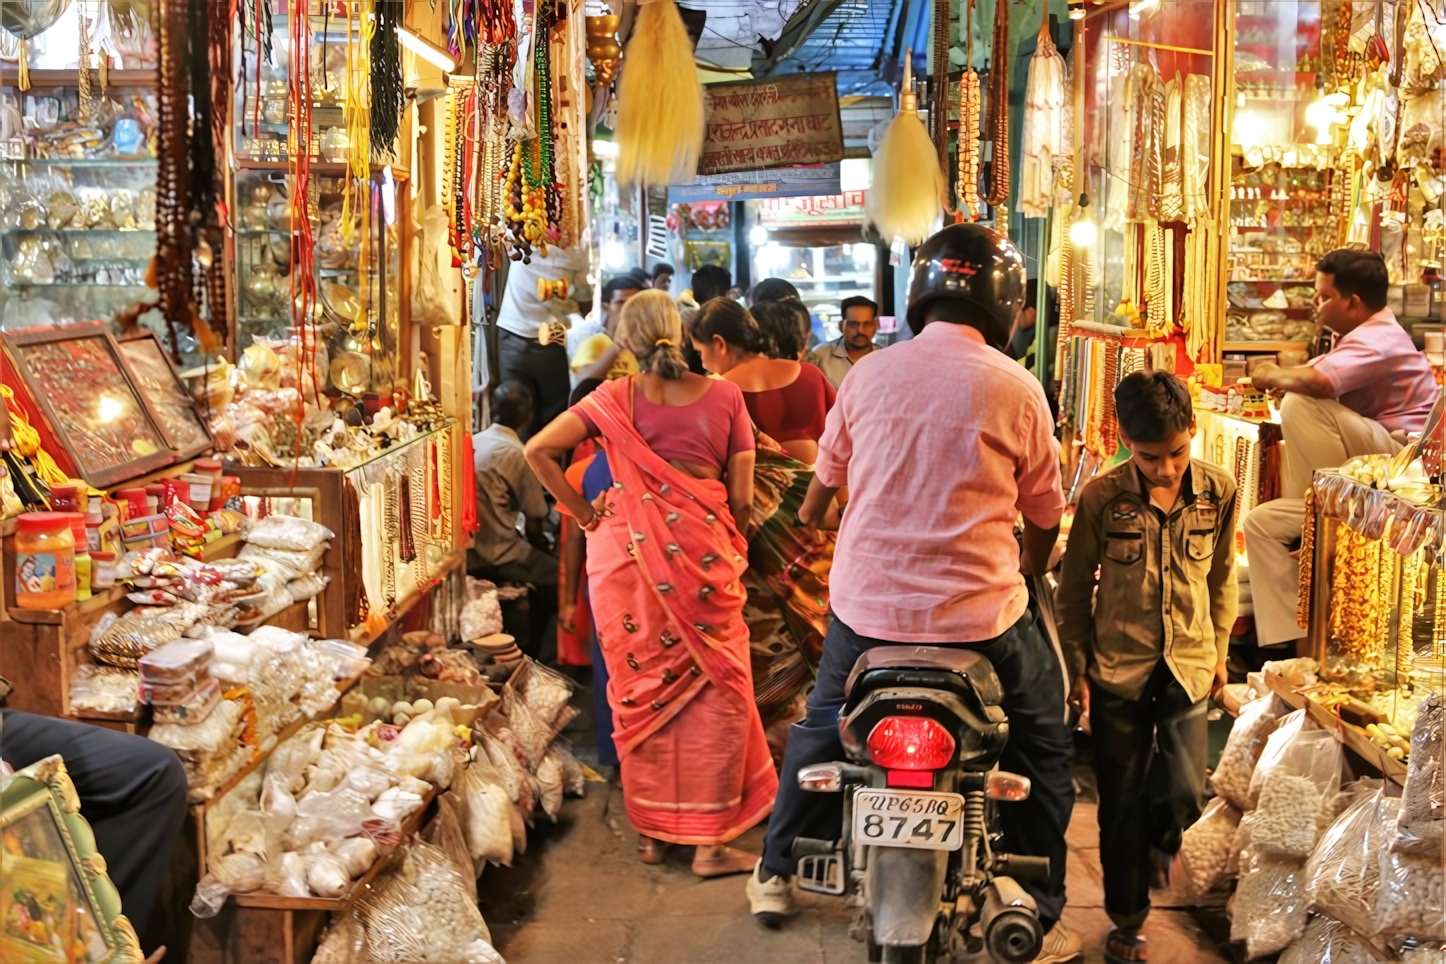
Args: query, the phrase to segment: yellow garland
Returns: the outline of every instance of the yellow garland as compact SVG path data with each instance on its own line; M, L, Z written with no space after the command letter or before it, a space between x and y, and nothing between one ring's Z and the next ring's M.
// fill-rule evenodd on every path
M48 486L67 483L69 479L42 446L39 432L29 422L16 405L8 404L14 400L14 391L6 385L0 385L0 394L5 398L10 415L12 439L19 454L33 463L40 478Z
M346 64L347 87L343 115L348 137L348 172L344 180L342 213L339 230L346 245L354 245L356 237L357 196L358 182L366 182L370 176L369 55L370 42L375 30L372 0L362 0L359 12L360 39L354 40L351 19L348 13Z

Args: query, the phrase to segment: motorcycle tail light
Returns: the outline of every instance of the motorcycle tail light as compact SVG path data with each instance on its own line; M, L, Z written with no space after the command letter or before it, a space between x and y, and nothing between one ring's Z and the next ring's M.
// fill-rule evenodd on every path
M873 729L866 741L874 764L889 770L938 770L948 765L954 756L956 746L954 738L940 723L927 717L892 716L883 718Z
M988 773L985 778L985 794L990 799L1017 802L1028 798L1031 791L1031 782L1028 777L997 770Z
M887 775L887 786L891 788L905 788L933 790L935 772L926 770L888 770Z

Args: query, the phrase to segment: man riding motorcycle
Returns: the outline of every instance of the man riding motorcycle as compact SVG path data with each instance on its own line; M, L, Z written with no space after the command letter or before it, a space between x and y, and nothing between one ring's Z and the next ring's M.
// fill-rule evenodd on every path
M1002 352L1025 295L1023 259L1007 238L978 224L947 226L919 247L913 264L907 318L915 338L863 359L843 382L820 444L815 477L799 515L804 524L817 524L841 487L849 491L830 581L834 616L804 720L792 726L787 743L780 786L761 859L747 885L752 911L764 923L775 926L793 913L794 837L834 840L840 836L841 796L802 791L795 777L801 767L844 757L838 726L847 677L861 653L878 645L966 645L989 657L1001 681L1010 730L1000 767L1031 778L1033 791L1027 800L1002 806L1003 848L1013 853L1050 858L1049 882L1027 885L1047 933L1039 961L1062 962L1079 955L1079 941L1057 922L1065 902L1065 834L1074 801L1063 674L1057 657L1027 606L1028 596L1013 526L1018 515L1024 516L1023 571L1036 575L1046 570L1064 505L1052 419L1040 384Z

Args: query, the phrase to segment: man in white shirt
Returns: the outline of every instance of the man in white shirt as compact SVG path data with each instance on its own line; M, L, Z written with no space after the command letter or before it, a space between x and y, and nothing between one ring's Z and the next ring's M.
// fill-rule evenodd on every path
M840 306L843 316L841 336L837 339L819 346L808 354L804 360L820 368L836 389L857 362L880 347L873 342L879 328L877 304L866 297L854 296L844 300Z
M497 319L500 379L519 382L530 391L534 404L530 422L520 428L523 440L565 410L571 387L566 346L562 339L554 338L544 345L539 337L540 330L557 321L567 328L569 315L585 312L593 296L587 277L588 259L585 249L549 247L547 257L533 253L530 264L519 261L510 265Z

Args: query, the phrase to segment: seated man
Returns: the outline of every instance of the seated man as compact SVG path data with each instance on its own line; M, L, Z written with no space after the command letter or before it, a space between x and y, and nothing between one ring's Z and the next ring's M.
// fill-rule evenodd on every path
M17 770L53 755L61 755L81 803L81 814L94 833L97 850L104 859L107 874L121 895L122 910L153 962L164 956L164 948L156 949L158 934L147 934L152 914L176 842L180 837L187 810L187 779L180 761L171 750L144 738L74 721L4 710L1 714L0 776L6 766ZM11 689L8 683L0 678L0 704Z
M492 426L473 437L478 527L473 553L473 567L491 578L540 586L557 586L559 558L544 548L540 523L551 513L542 486L526 462L519 431L530 423L533 415L533 400L530 390L519 382L504 381L494 390L491 399ZM518 529L519 515L525 518L527 538Z
M1375 252L1341 249L1329 253L1317 263L1315 307L1318 323L1341 337L1333 349L1300 367L1282 368L1271 363L1257 368L1252 378L1257 388L1285 395L1279 407L1285 451L1282 482L1286 497L1260 505L1247 516L1244 527L1251 568L1272 577L1251 581L1259 646L1284 645L1304 635L1296 619L1299 562L1291 555L1302 532L1304 497L1316 469L1337 467L1358 455L1396 453L1405 443L1407 433L1420 432L1439 392L1426 359L1386 306L1387 272L1383 259Z

